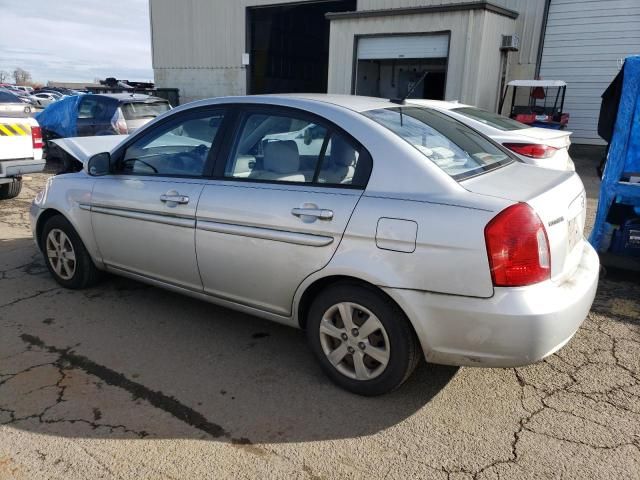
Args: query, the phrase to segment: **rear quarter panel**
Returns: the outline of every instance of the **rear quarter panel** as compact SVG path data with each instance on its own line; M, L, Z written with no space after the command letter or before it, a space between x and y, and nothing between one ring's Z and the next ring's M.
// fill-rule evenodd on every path
M379 286L486 298L493 296L493 287L489 269L484 236L484 226L495 216L496 211L470 208L441 203L370 197L364 195L358 204L339 247L329 265L322 271L323 275L345 275L354 276ZM376 243L376 229L381 218L406 219L418 225L414 252L401 252L380 248Z

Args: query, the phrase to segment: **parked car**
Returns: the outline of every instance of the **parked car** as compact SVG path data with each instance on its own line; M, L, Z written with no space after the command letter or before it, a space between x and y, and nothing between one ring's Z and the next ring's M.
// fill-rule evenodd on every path
M45 140L45 155L47 159L60 164L63 172L74 170L74 163L70 157L50 142L52 139L70 137L116 135L125 135L133 132L150 121L157 116L171 109L171 105L165 100L160 98L141 94L94 94L88 95L66 97L52 104L36 116L42 127Z
M32 106L37 106L36 102L28 97L27 95L20 94L16 91L4 88L0 88L0 103L15 103L26 104Z
M583 237L586 192L577 174L525 165L508 150L454 118L430 108L396 104L380 99L336 95L213 98L184 105L154 120L129 137L62 138L54 141L85 165L82 171L55 176L35 199L30 212L34 237L55 280L64 287L76 289L93 285L105 270L305 330L311 349L331 380L357 394L376 395L391 391L403 383L423 356L428 362L485 367L511 367L533 363L555 352L570 340L587 315L595 295L599 271L598 255ZM303 154L293 139L307 128L312 129Z
M35 119L31 117L31 111L30 107L18 102L11 103L0 103L0 200L10 199L19 195L22 187L22 175L30 173L39 172L43 170L45 162L42 158L43 153L42 149L43 143L40 127Z
M139 94L98 94L94 95L70 96L61 100L38 115L38 119L47 133L47 138L57 138L74 136L113 135L128 134L133 132L157 116L171 109L171 105L165 100L157 97Z
M24 92L24 94L28 95L32 94L34 90L33 87L27 86L22 86L16 85L12 87L22 92Z
M507 117L472 106L454 102L431 100L419 100L409 99L410 103L429 107L452 116L496 141L512 151L522 160L527 163L547 168L575 171L575 166L569 154L571 132L529 126Z
M29 96L31 99L35 100L40 107L46 107L51 104L62 98L62 95L56 95L52 93L48 92L40 92Z

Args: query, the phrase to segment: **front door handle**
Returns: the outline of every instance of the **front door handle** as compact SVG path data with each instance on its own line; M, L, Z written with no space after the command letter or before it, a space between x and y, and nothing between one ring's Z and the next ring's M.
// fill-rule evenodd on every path
M293 208L291 212L293 215L302 218L302 219L311 217L316 218L322 220L331 220L335 214L332 210L316 208Z
M184 195L174 194L164 194L160 196L160 200L163 202L168 203L183 204L187 204L189 201L189 197Z

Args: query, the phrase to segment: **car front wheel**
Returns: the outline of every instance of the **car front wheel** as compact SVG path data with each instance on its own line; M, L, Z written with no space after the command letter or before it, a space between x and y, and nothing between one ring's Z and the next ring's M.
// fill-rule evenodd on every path
M41 246L48 269L56 281L64 287L72 289L82 289L94 284L100 279L100 272L95 266L81 239L70 223L63 216L57 215L48 219L43 228L41 238Z
M325 373L338 385L356 394L368 396L380 395L394 390L404 383L416 367L421 357L421 350L415 334L405 315L394 303L372 288L356 284L342 283L331 286L320 293L311 306L306 327L308 340Z

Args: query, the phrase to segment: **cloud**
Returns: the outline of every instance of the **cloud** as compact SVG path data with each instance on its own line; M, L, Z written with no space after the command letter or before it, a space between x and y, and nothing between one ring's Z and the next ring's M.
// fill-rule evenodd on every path
M150 31L147 0L111 0L107 2L96 2L84 0L70 0L55 3L48 0L30 0L27 7L13 0L0 0L0 70L12 71L15 67L21 67L30 72L36 81L92 81L96 78L114 77L141 81L154 79L151 61Z

